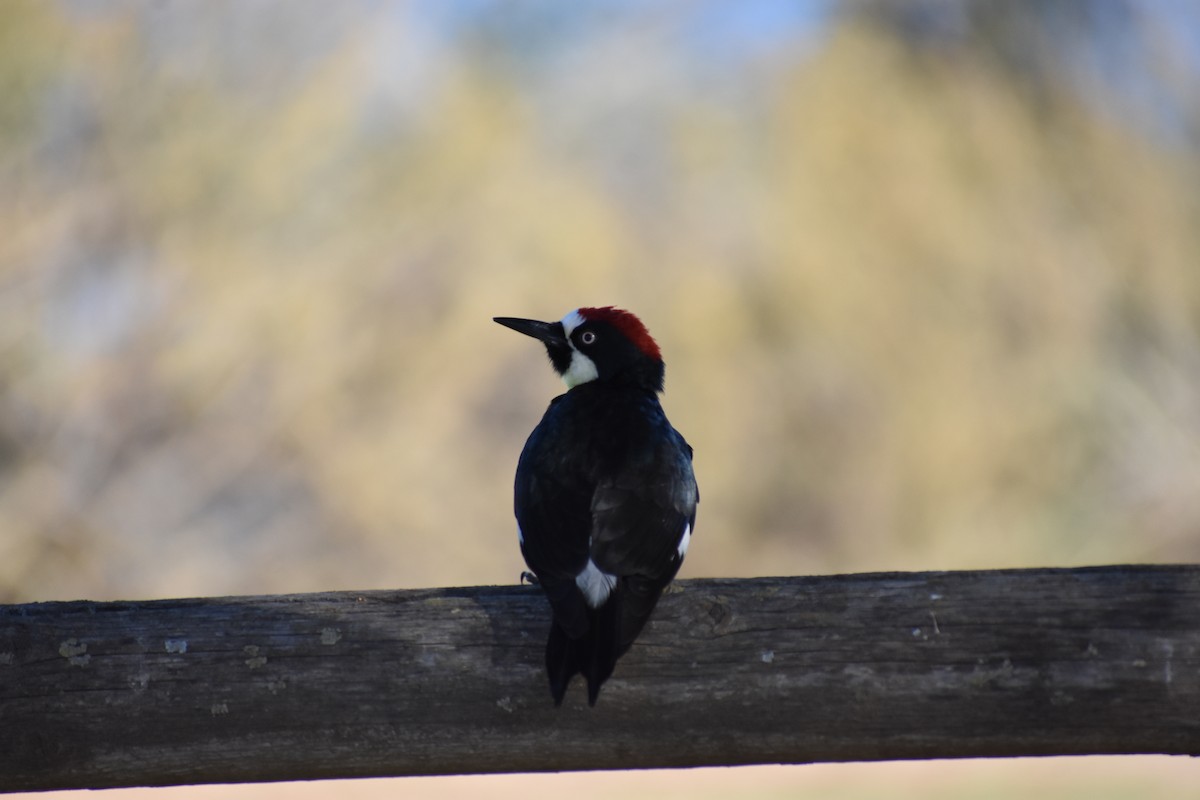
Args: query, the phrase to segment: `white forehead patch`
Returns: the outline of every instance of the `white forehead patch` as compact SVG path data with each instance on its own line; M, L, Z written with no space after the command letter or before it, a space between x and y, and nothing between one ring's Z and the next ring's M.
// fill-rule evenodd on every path
M562 318L561 323L563 326L565 335L569 341L574 330L586 321L584 317L579 313L578 309L570 312Z

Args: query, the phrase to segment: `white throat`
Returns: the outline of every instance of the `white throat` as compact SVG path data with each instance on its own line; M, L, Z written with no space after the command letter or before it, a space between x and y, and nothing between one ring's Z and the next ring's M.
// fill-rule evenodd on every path
M598 371L594 362L587 356L572 348L572 358L567 370L561 376L568 389L596 379L598 375Z
M575 309L567 314L561 321L567 341L572 351L572 356L568 368L561 376L568 389L596 379L598 375L598 371L593 360L576 349L571 339L571 335L577 327L585 322L584 317Z

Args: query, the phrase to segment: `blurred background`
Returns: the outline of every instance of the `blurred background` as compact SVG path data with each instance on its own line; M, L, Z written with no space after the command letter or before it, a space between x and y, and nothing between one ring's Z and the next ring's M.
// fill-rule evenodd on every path
M1200 7L1193 3L1062 0L863 2L422 2L5 0L0 27L0 603L512 583L522 568L511 513L511 476L524 439L560 386L537 344L491 323L494 314L556 319L579 305L623 305L645 319L667 356L666 411L694 446L703 502L684 577L1200 561ZM503 795L562 785L578 797L631 793L764 796L1006 797L1052 784L1065 797L1176 797L1200 772L1178 759L1091 759L348 783L341 794ZM282 787L155 790L155 795L268 796Z

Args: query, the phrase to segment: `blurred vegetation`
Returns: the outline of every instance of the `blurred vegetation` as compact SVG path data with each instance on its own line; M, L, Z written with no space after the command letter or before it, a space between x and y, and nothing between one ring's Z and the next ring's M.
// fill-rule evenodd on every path
M1200 560L1200 52L1200 16L1186 4L1085 0L781 2L380 3L9 0L0 9L0 601L126 598L515 582L521 567L510 510L511 477L522 441L560 387L535 344L490 323L496 313L554 319L577 305L623 304L646 319L668 356L666 409L695 447L704 503L684 576ZM487 777L418 784L424 794L527 793L540 780L583 798L625 779L625 791L717 796L725 782L766 795L1012 797L1054 786L1087 797L1177 797L1196 771L1174 760L1093 760L905 764L600 776ZM338 784L344 796L391 796L395 782ZM297 794L302 788L257 786L253 796Z
M859 3L750 33L741 50L727 41L721 4L579 6L529 25L529 6L442 11L395 4L44 3L6 2L0 34L0 600L103 598L514 582L521 567L510 510L511 475L523 440L559 386L535 345L490 323L496 313L556 319L576 305L623 304L645 318L668 356L666 409L695 447L704 504L685 576L1200 560L1200 205L1194 76L1178 36L1155 16L1115 3Z

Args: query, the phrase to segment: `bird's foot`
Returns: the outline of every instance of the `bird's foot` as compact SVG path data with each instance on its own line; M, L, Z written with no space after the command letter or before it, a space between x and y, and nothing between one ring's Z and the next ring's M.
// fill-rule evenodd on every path
M537 586L541 584L536 575L528 571L523 571L520 575L520 584L523 585L527 583L533 586Z

